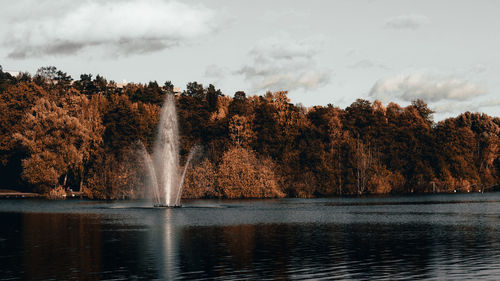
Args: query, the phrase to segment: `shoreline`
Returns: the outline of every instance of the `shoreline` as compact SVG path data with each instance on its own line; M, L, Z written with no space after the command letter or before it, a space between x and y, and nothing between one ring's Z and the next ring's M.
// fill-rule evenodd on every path
M39 198L43 199L47 197L46 196L42 194L33 192L23 192L14 190L6 189L0 189L0 199L26 199ZM84 199L83 193L81 192L67 192L65 198L61 198L64 199L75 198ZM89 199L87 198L85 197L85 199Z
M6 190L0 190L0 199L12 199L31 198L41 198L43 197L41 194L37 193L25 192L21 192L13 190L9 190L5 191Z
M426 195L451 194L455 194L494 193L500 191L499 188L492 188L487 191L482 192L480 191L469 191L471 192L457 190L454 192L434 192L412 193L379 194L363 194L361 195L349 194L337 196L305 197L282 197L285 198L312 199L329 198L366 198L408 196L415 195L413 196ZM31 192L23 192L14 190L0 189L0 199L30 199L37 198L51 200L55 199L49 199L43 194ZM56 199L54 200L77 199L83 199L93 201L106 201L106 199L91 199L83 195L83 192L69 192L62 198ZM183 200L201 200L210 199L233 200L251 200L274 199L279 199L277 198L266 198L234 198L230 199L222 198L183 198ZM131 200L135 200L133 199L107 199L112 201Z

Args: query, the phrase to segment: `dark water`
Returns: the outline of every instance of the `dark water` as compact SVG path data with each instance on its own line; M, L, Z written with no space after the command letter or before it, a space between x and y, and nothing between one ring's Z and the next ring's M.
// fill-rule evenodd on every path
M417 279L500 279L500 194L482 194L441 195L410 197L329 199L293 199L262 201L186 201L183 208L171 209L153 209L143 202L127 202L109 203L81 201L0 200L0 279L234 279L238 280L277 279L375 279L394 280Z

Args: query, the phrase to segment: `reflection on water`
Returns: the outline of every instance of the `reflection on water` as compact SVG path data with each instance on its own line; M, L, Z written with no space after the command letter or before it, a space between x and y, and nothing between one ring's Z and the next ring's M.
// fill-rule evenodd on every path
M170 223L173 215L173 209L166 209L165 212L160 214L155 222L156 227L150 232L151 236L148 245L152 251L159 250L159 252L151 257L156 260L156 266L159 270L158 278L171 280L179 276L178 267L178 232L179 230Z
M381 199L345 199L212 202L195 201L180 209L155 209L139 207L134 203L90 204L84 201L58 203L42 201L0 201L0 279L201 279L221 277L225 279L351 279L494 279L500 275L500 195L490 194L487 201L484 196L461 195L448 198L442 196L389 198ZM441 203L423 205L424 201Z
M82 279L90 273L96 273L100 272L101 258L101 244L99 232L100 227L98 218L86 216L77 216L69 217L62 214L57 214L49 216L40 214L23 214L22 219L22 235L24 255L25 273L26 279L34 279L38 277L41 272L46 272L48 276L58 279L63 279L67 276L74 276L75 278Z

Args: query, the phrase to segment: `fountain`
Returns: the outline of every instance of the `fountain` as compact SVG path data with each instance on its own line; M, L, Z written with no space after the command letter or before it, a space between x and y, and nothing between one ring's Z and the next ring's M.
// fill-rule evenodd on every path
M153 154L151 156L141 143L141 151L144 159L147 172L148 184L152 190L154 203L154 207L180 207L184 177L190 161L193 155L194 150L191 151L186 162L183 173L180 175L179 166L179 143L177 115L173 96L168 95L161 111L157 135L154 146Z

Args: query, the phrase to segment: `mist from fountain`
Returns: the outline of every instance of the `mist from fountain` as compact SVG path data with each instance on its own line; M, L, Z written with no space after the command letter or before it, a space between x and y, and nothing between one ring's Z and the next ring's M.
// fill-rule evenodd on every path
M194 150L191 151L186 162L183 173L180 175L179 160L179 140L177 114L176 110L174 97L169 95L166 99L161 111L157 134L152 155L148 153L145 147L141 143L141 153L143 156L147 172L147 176L148 180L147 185L151 188L155 207L175 207L180 205L182 194L182 187L186 171L193 154Z

